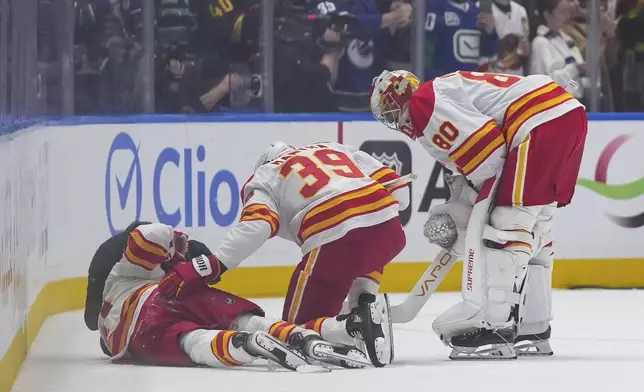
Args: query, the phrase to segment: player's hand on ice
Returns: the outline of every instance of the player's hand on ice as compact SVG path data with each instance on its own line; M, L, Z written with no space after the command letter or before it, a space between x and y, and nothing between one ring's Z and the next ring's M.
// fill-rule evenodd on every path
M175 266L167 272L159 284L159 289L164 296L181 300L188 297L193 292L204 287L210 282L218 280L226 268L215 256L200 255L187 262L181 263Z

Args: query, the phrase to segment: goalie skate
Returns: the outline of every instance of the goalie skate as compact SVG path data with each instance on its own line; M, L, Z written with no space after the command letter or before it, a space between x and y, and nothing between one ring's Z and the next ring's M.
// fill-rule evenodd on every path
M549 356L553 355L553 351L549 343L549 339L551 335L551 329L550 325L545 332L538 334L534 334L520 335L516 340L513 348L518 356Z
M296 350L289 347L277 339L262 331L258 331L251 334L243 332L238 333L233 343L236 347L242 346L246 352L254 356L260 357L274 362L287 369L295 371L302 365L309 365L309 363L303 354Z
M363 368L372 365L363 352L357 348L352 346L327 341L322 339L316 335L305 335L301 333L294 333L288 342L295 347L299 348L309 359L329 364L346 368Z
M448 357L453 360L503 360L516 359L517 355L513 348L514 334L514 330L492 330L481 328L475 331L456 336L451 338L448 345L453 349Z
M359 348L365 347L371 362L375 367L383 367L392 362L394 357L393 327L390 312L389 300L387 294L382 294L377 297L372 294L364 293L359 298L359 304L357 308L353 309L348 316L347 325L347 332L352 336L357 339Z

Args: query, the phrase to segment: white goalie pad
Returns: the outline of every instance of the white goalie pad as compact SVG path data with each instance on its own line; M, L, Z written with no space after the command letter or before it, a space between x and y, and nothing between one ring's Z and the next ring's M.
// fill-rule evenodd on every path
M487 296L487 280L486 251L483 241L483 236L486 226L489 226L489 221L493 198L499 183L499 178L493 178L484 184L477 200L472 209L465 237L465 246L464 263L462 279L462 293L463 301L453 306L436 318L433 324L434 331L444 339L476 329L479 322L483 320L481 315Z
M524 289L525 298L524 303L520 310L520 320L518 335L540 334L547 330L552 319L552 310L551 279L552 269L539 265L529 265L526 279Z

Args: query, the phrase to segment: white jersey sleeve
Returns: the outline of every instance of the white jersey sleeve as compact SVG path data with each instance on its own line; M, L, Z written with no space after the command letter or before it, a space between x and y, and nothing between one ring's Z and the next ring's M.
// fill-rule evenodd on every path
M382 184L401 177L395 172L395 171L378 160L365 152L355 148L351 155L362 172L366 174L374 180ZM410 189L407 182L400 184L396 184L385 187L399 203L398 209L401 211L405 210L410 204Z
M412 97L409 109L410 118L415 129L422 132L419 141L434 158L448 168L457 170L464 175L478 187L487 179L501 172L505 157L505 139L494 118L484 114L476 108L464 90L459 77L445 77L435 79L420 86Z
M242 188L242 197L244 201L244 207L242 211L240 220L227 236L214 254L229 270L237 267L244 259L248 257L261 247L266 241L278 233L280 225L280 220L276 203L269 193L268 189L262 184L260 178L253 178Z
M174 232L172 227L168 225L159 223L152 223L139 226L129 234L126 247L122 258L114 267L112 271L112 275L152 280L158 279L163 273L159 266L174 256L174 249L169 245L173 242Z

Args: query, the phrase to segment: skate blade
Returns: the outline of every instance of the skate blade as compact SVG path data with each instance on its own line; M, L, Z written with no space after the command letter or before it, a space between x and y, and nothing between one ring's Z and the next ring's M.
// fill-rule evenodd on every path
M517 355L512 346L504 344L495 344L479 347L452 347L453 349L449 356L450 359L455 360L512 360L517 359Z
M551 356L554 354L548 340L533 342L535 341L523 341L515 344L514 347L517 356L528 357L538 357Z
M354 355L346 355L338 353L331 346L323 344L317 344L314 348L312 353L315 359L324 362L330 361L331 364L336 365L341 361L345 361L348 366L338 365L343 367L362 368L373 365L362 353L355 349L351 349L349 353Z
M258 354L269 360L277 363L281 366L292 371L296 371L299 366L310 365L304 356L304 355L294 350L289 349L280 341L265 333L256 333L254 339L256 346L263 351Z
M384 336L374 339L373 344L366 344L368 353L370 357L374 356L377 358L372 358L372 364L377 367L382 367L392 362L394 357L393 325L390 315L390 304L387 294L381 294L385 301L377 301L369 305L370 317L372 323L378 325L381 329Z

